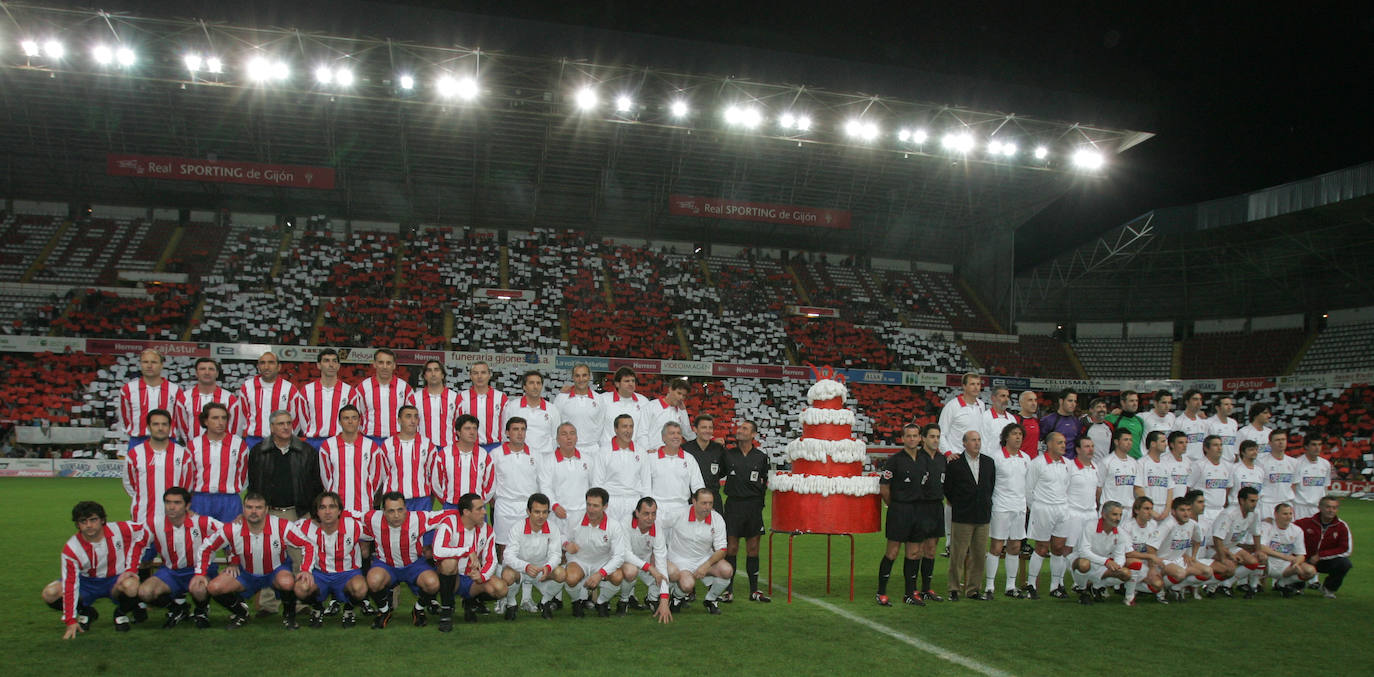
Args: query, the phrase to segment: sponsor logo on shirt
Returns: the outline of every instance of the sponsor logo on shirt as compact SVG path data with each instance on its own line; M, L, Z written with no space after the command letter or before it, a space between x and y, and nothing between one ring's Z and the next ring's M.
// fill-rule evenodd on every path
M1229 479L1207 479L1204 484L1204 487L1208 489L1222 489L1229 488Z
M1293 544L1285 544L1276 540L1272 540L1269 544L1270 549L1286 554L1292 554L1294 548Z
M1324 477L1302 477L1302 486L1326 486L1328 478Z
M1294 482L1294 478L1292 473L1269 473L1267 476L1269 484L1290 484Z
M1201 443L1206 437L1205 433L1190 433L1187 437L1189 443Z
M1134 486L1135 475L1116 475L1114 478L1115 486Z
M1258 489L1262 489L1262 484L1255 482L1249 482L1241 481L1241 488L1248 487Z
M1228 435L1222 436L1223 446L1235 446L1237 438L1235 435Z
M1180 551L1186 551L1190 549L1192 545L1191 538L1183 538L1181 539L1173 539L1171 542L1172 549Z
M1167 476L1149 476L1147 479L1147 485L1153 487L1168 487L1170 478Z

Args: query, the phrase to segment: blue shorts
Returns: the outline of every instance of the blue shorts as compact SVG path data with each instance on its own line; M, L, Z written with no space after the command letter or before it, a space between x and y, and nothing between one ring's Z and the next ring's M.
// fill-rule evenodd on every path
M288 574L292 573L292 561L288 556L281 565L268 574L257 575L248 573L241 568L237 580L244 588L239 594L241 598L248 599L261 590L274 588L273 581L278 573L284 571Z
M247 448L251 450L263 441L265 438L261 436L243 436L242 438Z
M318 589L317 597L321 602L332 596L337 600L344 603L350 603L355 601L346 594L346 584L354 577L362 576L361 569L356 569L335 573L324 572L317 569L311 572Z
M242 513L242 502L239 494L213 493L197 493L192 496L190 508L194 513L211 517L223 523L231 522Z
M79 576L77 600L76 604L77 608L90 606L97 600L104 598L113 599L113 593L119 576L101 577L95 577Z
M367 435L364 436L376 443L379 447L384 446L386 441L390 437Z
M306 437L304 441L318 452L324 441L328 439L327 437Z
M132 451L136 447L144 443L149 440L150 436L145 435L143 436L129 437L127 449L128 451Z
M479 446L485 451L489 453L496 449L500 448L503 442L494 442L487 444L480 444Z
M423 497L409 498L405 499L405 504L408 511L413 512L429 511L433 509L433 499L428 496Z
M458 577L458 582L456 590L457 595L462 598L467 599L472 597L470 589L474 581L468 576L460 574Z
M189 589L189 583L195 574L195 567L188 567L177 569L172 569L164 565L152 575L166 584L172 597L184 597ZM215 563L208 568L207 577L212 578L218 574L218 567Z
M433 567L424 560L418 560L402 568L396 568L375 557L372 565L374 569L379 568L385 570L390 576L392 586L402 583L406 584L414 595L418 596L420 592L417 583L419 576L428 571L434 571Z

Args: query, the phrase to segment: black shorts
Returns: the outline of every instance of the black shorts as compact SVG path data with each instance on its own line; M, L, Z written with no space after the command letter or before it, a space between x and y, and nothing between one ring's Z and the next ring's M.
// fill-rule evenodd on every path
M739 498L729 500L725 505L724 517L727 537L731 539L758 537L765 533L765 528L762 514L765 501L761 498Z
M888 510L885 533L888 541L912 543L944 537L944 517L943 504L939 502L918 502L916 503L891 503Z

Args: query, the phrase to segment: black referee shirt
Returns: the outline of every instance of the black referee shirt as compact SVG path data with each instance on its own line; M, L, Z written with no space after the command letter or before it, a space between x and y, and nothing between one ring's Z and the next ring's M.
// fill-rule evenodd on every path
M946 457L940 453L932 455L921 448L913 459L905 450L893 454L888 460L880 477L880 484L890 486L890 501L907 503L923 501L942 501L944 493L943 484L946 467Z
M720 481L725 475L724 459L725 447L713 440L708 442L704 448L700 446L700 438L683 444L682 448L697 461L705 487L711 490L715 497L717 509L720 507Z
M746 455L737 447L728 449L724 454L725 492L728 499L755 499L762 498L766 492L768 473L770 469L769 456L756 446Z

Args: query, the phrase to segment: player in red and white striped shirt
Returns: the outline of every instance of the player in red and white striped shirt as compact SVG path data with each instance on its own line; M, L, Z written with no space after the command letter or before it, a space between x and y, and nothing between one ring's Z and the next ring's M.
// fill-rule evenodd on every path
M62 612L65 626L64 639L70 639L87 629L97 616L92 604L100 598L110 598L116 605L119 613L114 619L116 631L124 632L129 630L133 622L143 620L147 615L138 608L139 581L137 569L140 555L146 546L147 534L142 525L132 521L107 523L105 510L101 504L90 501L81 501L73 508L72 515L77 531L66 543L62 551L60 579L48 584L41 593L46 604Z
M218 384L221 374L219 364L211 358L199 358L195 363L196 384L178 392L174 415L174 430L176 438L184 443L203 434L203 427L199 419L205 405L214 402L224 405L229 412L228 431L236 435L241 431L238 397Z
M203 580L192 586L192 580L196 575L197 556L204 543L216 539L223 526L218 520L190 512L191 493L183 487L175 486L166 490L163 495L164 512L146 523L151 542L161 558L163 565L139 586L139 597L147 604L168 609L163 629L170 629L187 617L186 596L189 592L196 605L192 617L197 628L209 628L208 605L208 592ZM217 567L211 564L206 571L211 577L217 574Z
M193 492L191 508L194 513L211 516L222 522L231 522L241 513L241 502L239 496L247 482L248 449L241 438L226 432L230 415L226 405L211 401L198 416L205 433L188 441L187 447L192 463L192 473L188 488Z
M342 508L349 512L359 514L372 508L376 494L385 484L384 467L381 449L371 440L359 433L360 417L358 409L352 405L345 405L340 412L341 434L326 440L319 450L319 459L321 478L325 490L340 494Z
M479 449L478 442L478 420L469 414L461 414L457 420L457 440L454 444L435 451L432 464L431 484L433 492L446 510L456 509L459 497L468 493L478 494L485 502L491 500L494 490L495 479L494 466L491 456Z
M397 434L388 439L381 447L383 471L386 481L382 491L401 493L405 497L407 510L414 511L430 510L433 506L431 483L434 460L437 452L430 439L418 433L419 415L416 406L407 404L401 407L398 418L399 428Z
M491 525L486 522L486 504L478 494L469 493L459 497L457 514L445 517L438 528L433 547L433 551L440 580L439 592L441 603L439 630L445 632L452 631L452 617L455 594L464 598L465 622L476 622L476 603L502 598L508 592L505 582L498 574L495 541Z
M119 429L129 437L127 449L131 450L146 441L149 435L146 424L147 414L154 410L170 411L175 408L179 389L162 376L163 358L156 350L149 349L142 351L139 358L141 377L127 383L119 391L117 411Z
M124 488L131 498L131 515L134 520L146 524L150 523L153 517L162 513L164 492L173 487L184 487L190 484L194 471L192 460L187 449L170 440L172 417L168 411L157 409L147 413L144 424L151 434L147 440L139 446L130 450L126 461L123 482Z
M294 591L296 577L292 572L292 563L287 550L287 536L292 527L291 522L269 514L265 496L252 490L244 496L242 516L225 524L215 538L203 542L196 556L196 577L202 579L210 596L231 611L230 630L247 624L249 611L246 601L261 590L274 588L283 602L283 623L287 629L296 629L296 599ZM224 547L229 555L229 562L214 579L207 579L214 553ZM197 588L198 582L193 577L192 586Z
M479 422L479 433L478 442L484 450L490 452L501 444L502 440L503 411L508 401L507 395L490 387L492 373L488 364L484 362L475 362L469 368L469 376L472 382L471 388L460 393L457 413L475 416Z
M265 352L257 361L258 375L245 381L237 392L243 424L242 435L250 449L271 435L270 418L275 411L287 411L293 416L293 429L299 429L300 419L300 394L295 385L280 377L280 363L275 353Z
M425 560L421 539L426 532L438 526L442 519L452 513L407 510L405 496L401 492L391 491L384 494L381 499L382 510L372 510L360 515L364 534L374 539L377 545L378 555L366 577L377 612L373 625L373 629L384 629L394 615L391 607L392 591L398 583L406 583L417 599L412 611L413 623L418 627L426 624L425 609L439 590L439 578L432 566Z
M326 490L314 499L311 518L299 520L288 533L288 539L291 544L304 549L303 562L295 586L296 597L312 603L310 626L316 629L323 626L324 610L323 601L331 596L345 605L341 618L342 627L352 627L357 623L353 605L367 597L367 584L361 570L360 544L364 536L362 522L350 515L343 514L339 494Z
M352 401L358 408L362 416L364 434L380 445L398 429L397 416L399 408L411 399L412 390L408 384L395 376L396 363L394 353L383 347L375 352L373 365L374 375L362 381L355 387Z
M408 402L417 408L419 415L419 426L424 435L436 446L449 446L454 438L454 423L458 414L459 402L459 394L445 386L446 374L442 363L437 360L430 360L425 363L423 375L426 385L424 389L412 391Z
M321 374L320 379L304 386L300 390L299 412L301 428L307 443L318 450L325 439L339 434L338 411L346 404L351 403L355 395L353 387L338 378L341 365L337 351L327 347L317 355L317 366Z

